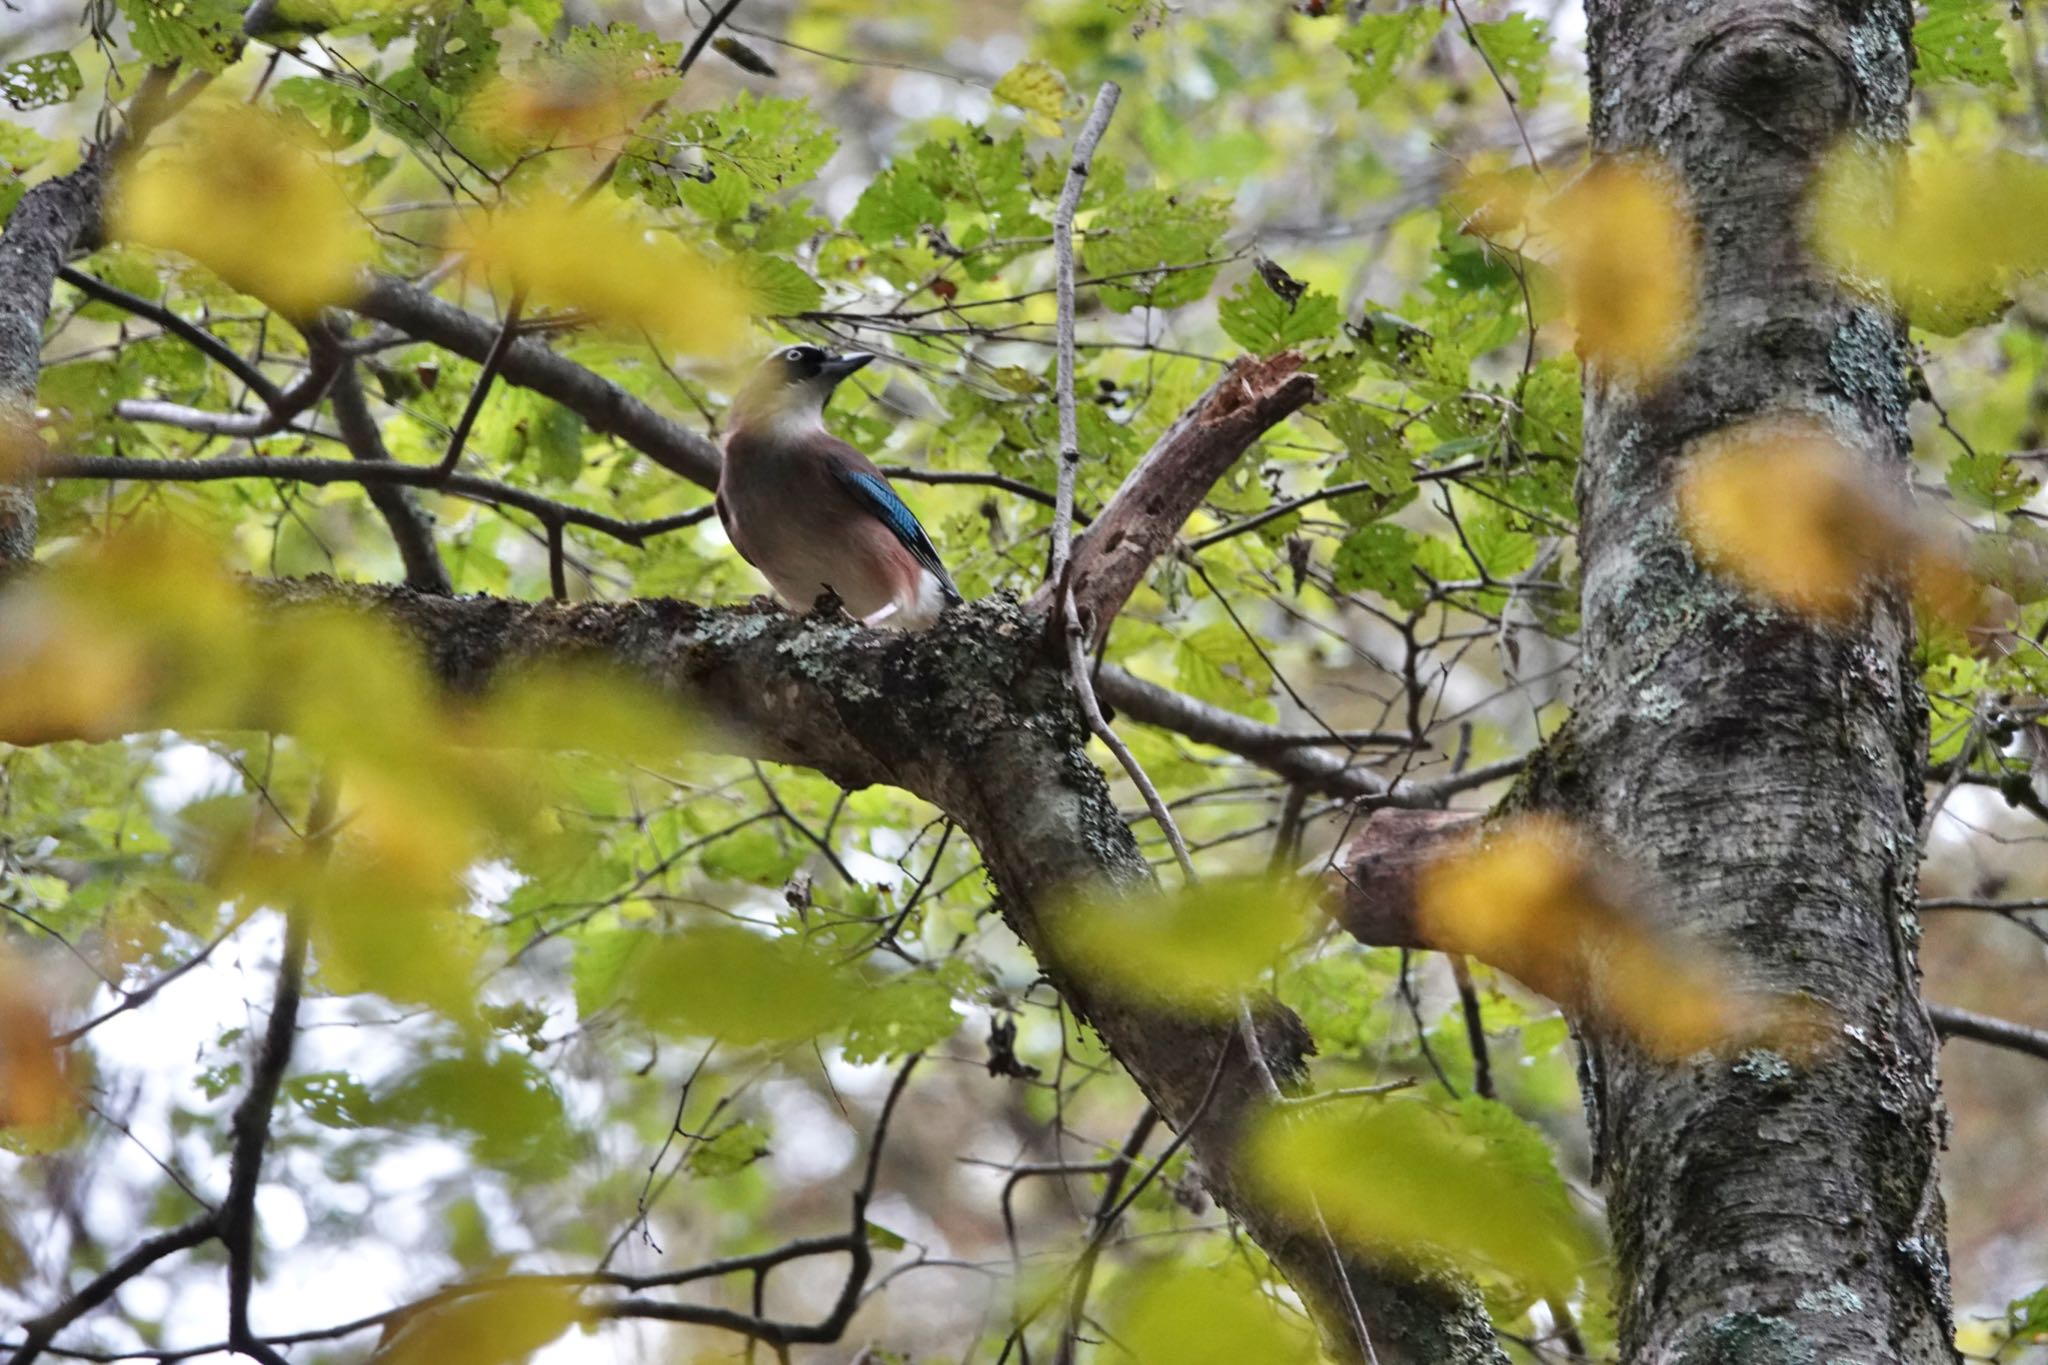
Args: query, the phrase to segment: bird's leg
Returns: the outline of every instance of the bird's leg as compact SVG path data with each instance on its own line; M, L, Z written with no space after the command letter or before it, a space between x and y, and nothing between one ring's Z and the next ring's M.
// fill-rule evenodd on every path
M899 606L898 602L892 601L876 611L863 618L863 624L870 626L879 626L897 613Z

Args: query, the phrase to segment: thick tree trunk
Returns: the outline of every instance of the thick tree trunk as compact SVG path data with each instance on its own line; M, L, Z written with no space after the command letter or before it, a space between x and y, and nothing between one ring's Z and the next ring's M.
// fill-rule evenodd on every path
M1923 707L1910 658L1911 618L1899 595L1876 595L1856 623L1829 627L1761 606L1706 571L1686 549L1674 511L1674 475L1703 438L1759 415L1790 414L1819 422L1855 454L1899 478L1907 450L1904 330L1889 312L1838 290L1804 251L1801 208L1818 158L1844 136L1878 147L1906 136L1912 10L1905 0L1730 0L1704 5L1588 0L1596 152L1651 156L1670 168L1696 215L1701 287L1695 350L1672 376L1642 389L1589 372L1582 508L1584 690L1574 722L1550 757L1551 795L1662 882L1668 926L1723 945L1755 986L1808 994L1834 1019L1825 1047L1812 1059L1762 1051L1662 1065L1612 1037L1592 1041L1596 1142L1606 1161L1620 1284L1623 1359L1633 1362L1916 1362L1953 1360L1943 1212L1935 1178L1944 1120L1934 1069L1936 1037L1918 997L1914 909Z

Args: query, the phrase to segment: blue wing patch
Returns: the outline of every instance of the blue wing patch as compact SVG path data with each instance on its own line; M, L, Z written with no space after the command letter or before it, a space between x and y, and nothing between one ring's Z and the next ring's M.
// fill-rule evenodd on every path
M885 524L916 560L939 580L949 600L959 602L961 598L929 537L913 513L880 475L839 466L834 471L844 484L869 511Z

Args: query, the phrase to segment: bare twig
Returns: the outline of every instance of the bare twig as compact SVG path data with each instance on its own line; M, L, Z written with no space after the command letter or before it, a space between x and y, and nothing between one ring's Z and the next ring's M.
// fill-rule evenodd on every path
M2048 1060L2048 1030L2036 1029L2005 1020L1949 1006L1928 1004L1928 1012L1942 1038L1963 1038L2027 1054Z
M1065 635L1071 682L1091 729L1113 753L1140 792L1151 815L1168 840L1185 878L1191 883L1197 879L1184 838L1160 794L1141 765L1104 716L1092 685L1084 630L1070 589L1064 595Z
M437 468L437 473L443 477L453 473L458 465L469 435L498 374L508 349L515 338L525 303L524 289L513 292L497 333L483 359L479 373L451 435L448 448Z
M460 474L439 478L434 467L399 463L229 457L184 461L129 460L116 457L56 457L39 462L37 472L44 478L129 479L141 481L192 482L250 478L273 479L320 485L339 482L424 487L476 502L518 508L543 520L587 527L636 546L655 535L697 524L713 514L710 505L668 517L632 523L547 498L496 480Z
M1065 183L1055 209L1053 228L1057 306L1057 385L1060 452L1049 580L1056 592L1063 583L1071 552L1072 516L1079 459L1075 382L1075 274L1073 223L1094 152L1116 108L1121 89L1113 82L1105 82L1097 92L1091 112L1076 138Z
M339 351L313 345L306 371L261 411L220 413L157 400L125 399L115 403L115 415L123 420L163 424L209 435L243 439L270 435L285 429L292 421L319 402L333 382L344 360Z
M95 299L156 324L166 332L179 337L235 375L264 404L273 410L285 403L283 391L260 370L214 334L164 306L121 289L73 267L65 265L57 273L57 278Z

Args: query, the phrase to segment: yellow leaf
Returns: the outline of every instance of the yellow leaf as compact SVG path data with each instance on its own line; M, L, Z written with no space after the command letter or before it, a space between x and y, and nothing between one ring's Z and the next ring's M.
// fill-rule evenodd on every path
M1060 132L1062 121L1076 109L1077 104L1063 76L1047 62L1030 60L1019 64L999 79L993 90L995 98L1027 112L1032 131L1043 136L1054 136Z
M210 269L233 288L254 295L293 319L310 318L319 308L348 302L360 289L360 273L370 258L370 235L316 148L291 124L237 101L198 107L182 120L180 137L125 168L117 183L112 216L113 235L184 254Z
M1845 141L1829 156L1815 182L1812 240L1815 251L1848 277L1885 288L1916 325L1950 335L1996 318L2018 280L2048 269L2048 165L2012 152L1972 150L1952 141L1924 134L1909 154L1874 150Z
M1628 371L1643 379L1654 379L1682 359L1690 347L1696 283L1692 221L1678 199L1670 178L1643 162L1610 160L1599 163L1535 211L1546 251L1563 284L1581 355L1594 365Z
M608 147L622 138L631 128L646 97L636 96L631 80L637 73L616 68L617 64L558 60L537 66L518 77L498 77L469 103L464 116L502 155L537 147Z
M76 1101L62 1054L55 1046L44 999L27 967L11 955L0 954L0 1129L45 1129L64 1123L75 1114Z
M1621 871L1604 863L1575 831L1554 817L1520 816L1500 824L1483 838L1426 866L1417 885L1418 926L1425 941L1445 951L1467 953L1508 973L1574 1012L1627 1033L1654 1055L1673 1059L1696 1051L1768 1040L1802 1045L1812 1036L1813 1012L1795 999L1738 991L1711 954L1667 941L1632 902L1637 894Z
M1228 1016L1237 1012L1238 1000L1309 927L1312 900L1308 883L1257 878L1232 878L1202 882L1178 892L1087 900L1066 908L1053 923L1060 956L1071 960L1085 976L1135 1000L1197 1014Z
M378 1365L511 1365L524 1360L572 1327L592 1320L574 1288L547 1285L515 1285L464 1295L423 1308L408 1315L384 1340L372 1360Z
M540 305L578 310L600 324L636 337L644 331L671 349L697 355L729 354L744 342L752 299L737 282L674 236L633 220L614 204L601 200L579 207L560 197L547 197L464 217L451 238L450 249L466 254L468 267L484 277L525 291Z
M1135 1362L1173 1362L1178 1365L1312 1365L1321 1358L1315 1339L1300 1315L1258 1291L1233 1260L1222 1266L1199 1268L1165 1260L1145 1267L1119 1280L1106 1316L1107 1335Z
M1505 154L1477 157L1448 198L1447 208L1457 216L1461 231L1490 241L1507 237L1525 225L1532 206L1539 202L1539 187L1534 171L1525 164L1510 164Z
M1251 1181L1303 1226L1314 1228L1318 1211L1339 1241L1370 1253L1404 1255L1426 1264L1437 1253L1448 1253L1473 1270L1488 1268L1550 1294L1567 1294L1594 1253L1590 1238L1562 1197L1554 1175L1547 1181L1517 1165L1447 1113L1421 1102L1391 1101L1356 1109L1321 1107L1299 1114L1277 1109L1263 1116L1246 1142L1244 1159Z
M1946 619L1974 620L1979 612L1977 586L1955 553L1915 523L1899 493L1817 424L1804 419L1760 419L1698 443L1681 478L1678 497L1683 527L1696 552L1713 568L1781 606L1830 621L1846 621L1857 615L1870 591L1890 579L1911 577L1927 608Z

